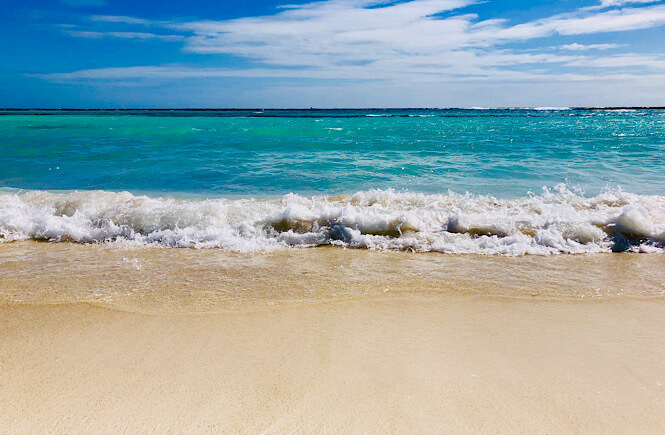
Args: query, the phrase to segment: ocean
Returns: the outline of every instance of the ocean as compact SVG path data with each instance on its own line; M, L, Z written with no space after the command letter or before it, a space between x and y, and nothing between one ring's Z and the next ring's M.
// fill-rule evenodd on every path
M23 240L175 247L214 248L237 252L273 251L293 247L334 246L367 249L470 254L537 255L612 252L665 253L665 110L538 109L504 109L242 110L2 111L0 122L0 243Z

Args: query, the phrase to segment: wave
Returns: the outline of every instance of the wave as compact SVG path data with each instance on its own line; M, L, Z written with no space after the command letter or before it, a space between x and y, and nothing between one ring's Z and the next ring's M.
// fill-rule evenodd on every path
M570 107L558 107L552 106L554 107L547 106L543 106L545 107L535 107L531 108L531 110L540 111L567 111L574 110Z
M490 196L452 193L431 195L383 190L370 190L346 196L326 197L306 197L294 194L270 200L240 199L181 200L102 191L59 193L40 191L0 194L0 241L7 242L30 239L54 242L101 243L105 242L172 247L217 248L240 252L264 251L284 248L330 245L357 248L426 252L525 255L573 254L607 252L665 252L665 196L643 196L612 189L589 199L561 185L516 199L500 199Z

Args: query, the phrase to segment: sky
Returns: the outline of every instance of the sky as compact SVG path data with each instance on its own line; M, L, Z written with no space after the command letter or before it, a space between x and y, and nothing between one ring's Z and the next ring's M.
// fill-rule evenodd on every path
M311 2L254 0L172 0L152 1L120 0L32 0L25 2L6 2L0 21L0 107L88 108L149 107L347 108L358 107L492 107L665 106L665 0L401 0L324 0Z

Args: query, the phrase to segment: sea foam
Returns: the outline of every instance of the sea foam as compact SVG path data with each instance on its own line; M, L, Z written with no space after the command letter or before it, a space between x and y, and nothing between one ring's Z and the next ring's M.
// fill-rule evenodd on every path
M326 197L308 197L292 194L270 200L236 199L181 200L102 191L59 193L40 191L0 194L0 241L7 242L30 239L55 242L99 243L106 242L173 247L216 248L240 252L264 251L292 247L335 245L352 248L399 250L427 252L521 255L575 254L605 252L665 252L665 197L636 195L618 190L607 191L594 197L585 197L561 185L516 199L501 199L490 196L451 193L430 195L389 190L369 190L346 196Z

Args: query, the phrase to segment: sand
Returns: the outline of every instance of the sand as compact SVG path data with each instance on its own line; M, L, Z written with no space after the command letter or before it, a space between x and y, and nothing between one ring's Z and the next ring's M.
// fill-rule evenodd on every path
M76 245L27 243L0 246L0 432L197 432L573 432L665 432L665 280L660 281L664 256L604 256L545 258L506 259L501 257L430 256L328 249L236 257L211 251L177 250L124 250ZM344 282L333 261L366 272L361 279ZM516 271L533 269L532 278L515 278ZM467 279L461 271L443 272L443 267L465 267ZM262 303L244 303L241 295L247 293ZM617 269L615 276L602 278L599 273ZM476 269L478 286L468 275ZM165 275L159 267L180 271Z

